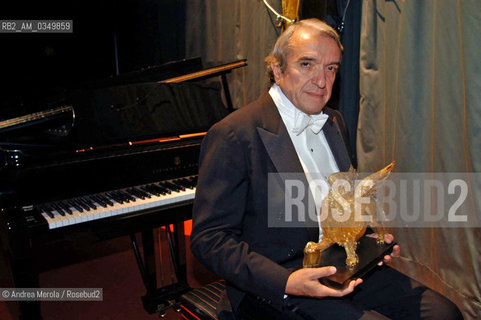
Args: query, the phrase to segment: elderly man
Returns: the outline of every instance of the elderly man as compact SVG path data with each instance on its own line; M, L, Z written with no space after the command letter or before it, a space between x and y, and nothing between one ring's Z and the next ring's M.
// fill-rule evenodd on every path
M268 173L299 172L308 177L316 173L325 177L335 172L348 170L350 159L344 140L347 136L342 116L339 112L325 107L331 95L332 88L341 60L342 45L336 32L326 24L315 19L301 21L289 27L278 39L271 54L267 59L272 85L269 91L254 102L233 113L212 127L205 138L201 151L199 177L193 217L192 250L199 260L227 281L227 291L218 310L219 318L328 319L371 319L431 317L441 319L455 319L461 317L458 308L447 299L388 267L383 266L365 278L353 281L342 291L323 286L318 280L336 272L334 267L301 269L304 247L307 241L319 241L319 227L297 225L289 228L275 228L269 226L268 212L269 202L277 199L268 199ZM394 256L399 256L400 248L395 246L392 254L384 259L385 264ZM322 199L316 196L317 209ZM388 235L387 240L392 242L392 236Z

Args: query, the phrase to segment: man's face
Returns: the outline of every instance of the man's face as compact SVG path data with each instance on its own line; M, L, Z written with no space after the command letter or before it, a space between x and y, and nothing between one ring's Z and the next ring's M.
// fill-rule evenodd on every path
M299 109L307 114L316 114L320 113L330 98L333 84L340 64L341 56L341 52L335 40L326 36L320 35L308 29L300 29L293 34L290 40L290 45L287 51L287 63L286 68L283 73L279 66L273 63L271 65L276 81L288 99Z

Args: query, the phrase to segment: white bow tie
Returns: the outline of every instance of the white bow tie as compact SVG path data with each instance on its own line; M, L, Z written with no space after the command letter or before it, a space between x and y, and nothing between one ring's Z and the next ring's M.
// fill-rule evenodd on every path
M323 113L316 115L312 115L310 116L301 112L297 112L296 117L294 122L294 126L292 130L296 135L300 135L305 129L309 127L315 134L318 134L321 130L325 123L329 117L328 115Z

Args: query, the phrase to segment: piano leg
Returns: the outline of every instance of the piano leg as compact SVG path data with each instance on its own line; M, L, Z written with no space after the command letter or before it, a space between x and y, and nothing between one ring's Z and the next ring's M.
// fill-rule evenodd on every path
M151 282L147 273L142 259L137 241L136 236L135 234L130 234L130 236L133 247L134 252L139 269L144 285L146 288L147 292L151 291L156 286L151 286Z
M135 235L131 235L131 238L138 266L147 292L142 298L144 309L151 314L157 312L160 316L165 315L166 310L171 307L177 308L176 300L184 293L192 289L188 286L187 279L186 256L184 233L183 230L183 221L181 225L175 224L173 234L168 226L166 227L167 237L169 243L170 253L173 263L177 282L163 287L157 288L157 270L162 271L157 268L155 264L155 256L153 230L142 232L143 249L144 258L142 259Z
M180 229L178 224L174 224L174 232L171 232L171 229L167 226L166 230L171 256L172 262L173 260L174 269L178 282L187 284L187 276L186 259L185 240L185 236L184 231L182 226Z
M15 288L39 288L39 275L38 271L35 267L34 259L24 258L26 259L18 259L10 258L12 268L11 269ZM19 319L31 320L40 320L43 318L41 316L40 301L19 301L19 308L20 314Z
M155 290L157 286L156 276L155 259L154 240L154 236L152 230L151 232L145 231L147 232L142 232L142 240L144 260L146 276L148 283L146 283L147 294L152 294Z

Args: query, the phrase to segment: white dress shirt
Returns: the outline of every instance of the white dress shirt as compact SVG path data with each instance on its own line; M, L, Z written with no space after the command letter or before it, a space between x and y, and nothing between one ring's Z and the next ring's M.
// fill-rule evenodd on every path
M318 115L309 116L297 108L292 103L284 94L278 85L274 84L269 91L269 93L273 100L287 129L309 183L314 200L318 216L322 205L322 201L328 192L327 176L339 171L337 164L323 132L322 127L329 117L322 112ZM315 124L304 129L309 122L315 122ZM319 238L319 242L322 238L322 230L320 227Z

